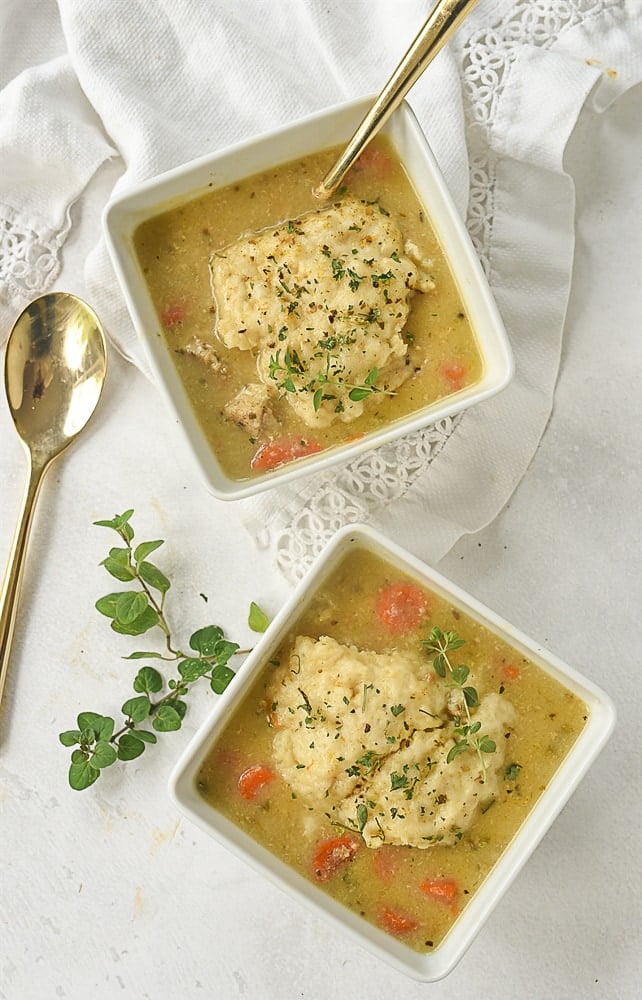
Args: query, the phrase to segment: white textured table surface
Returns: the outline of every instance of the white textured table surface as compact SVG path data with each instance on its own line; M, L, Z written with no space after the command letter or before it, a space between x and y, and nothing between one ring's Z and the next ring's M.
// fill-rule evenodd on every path
M201 626L209 615L245 642L247 603L253 598L273 614L289 589L243 531L234 508L211 499L182 462L158 394L138 373L113 354L106 395L88 434L48 474L36 519L0 727L0 999L63 998L236 998L320 1000L329 996L390 998L489 996L495 1000L638 997L642 971L640 899L642 864L640 676L642 417L642 184L642 90L639 86L602 117L584 113L567 153L577 190L577 257L553 416L531 467L508 506L487 530L463 540L438 567L455 581L607 689L617 705L619 720L612 740L456 970L442 983L424 987L377 963L178 817L165 792L168 772L211 703L205 691L193 697L185 727L134 763L109 769L93 788L81 794L67 788L67 754L56 738L84 708L114 714L126 696L135 667L119 658L133 648L96 615L92 603L111 587L99 563L111 540L90 522L134 506L140 537L166 537L162 560L174 579L173 606L177 631ZM22 488L24 463L5 405L0 406L0 554L8 551ZM70 241L59 286L83 293L81 264L85 248L95 241L103 176Z

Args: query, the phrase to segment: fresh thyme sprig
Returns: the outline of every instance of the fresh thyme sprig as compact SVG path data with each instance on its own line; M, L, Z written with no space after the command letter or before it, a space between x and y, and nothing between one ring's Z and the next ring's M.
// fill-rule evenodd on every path
M133 681L135 696L127 699L120 708L124 719L117 730L115 718L94 712L81 712L77 718L77 728L59 733L60 743L72 749L68 780L73 789L82 790L93 784L105 768L119 760L125 762L139 757L148 745L157 743L156 734L180 729L187 709L185 698L194 683L204 678L215 693L222 693L235 675L229 664L232 657L248 652L226 638L220 625L210 625L196 631L189 637L189 653L176 646L165 613L165 601L171 585L166 575L147 558L164 543L162 539L133 544L134 530L131 524L132 509L111 519L98 521L94 524L114 530L123 544L112 548L101 564L113 578L129 585L127 590L110 593L96 601L96 609L111 620L111 629L120 634L137 636L156 628L164 635L165 652L135 651L124 659L159 660L175 664L175 675L166 680L154 666L146 665L139 669ZM253 602L247 620L253 631L264 631L269 619Z
M466 642L454 631L443 631L437 627L433 627L427 639L421 640L422 644L430 653L434 653L433 664L436 674L443 679L448 678L448 687L458 690L461 694L461 700L464 707L466 722L456 717L454 731L456 739L447 756L448 764L461 753L472 749L476 752L481 765L483 781L486 781L487 771L484 755L496 752L496 743L486 734L481 734L481 722L472 720L470 709L479 707L479 697L475 688L467 684L470 672L469 667L464 664L453 665L448 654L462 647Z
M325 354L325 370L318 370L305 384L297 386L295 378L302 379L306 373L304 365L295 349L288 348L284 351L282 359L280 348L269 359L269 376L274 382L279 392L292 393L304 391L313 393L313 411L318 412L324 400L332 400L338 398L333 394L332 389L349 389L348 398L354 402L360 401L375 393L382 393L390 396L395 395L394 391L376 385L380 372L376 367L369 372L362 383L349 382L340 375L331 373L333 357L328 350Z

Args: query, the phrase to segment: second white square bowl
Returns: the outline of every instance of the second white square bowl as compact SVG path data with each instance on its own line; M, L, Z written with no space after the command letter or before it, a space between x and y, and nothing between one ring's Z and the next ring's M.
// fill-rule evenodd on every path
M183 814L266 877L310 907L372 953L413 978L432 982L446 976L458 963L513 880L521 870L605 744L614 726L615 714L611 700L601 689L543 648L457 586L370 528L358 525L341 530L323 552L267 630L180 759L170 780L170 796ZM330 576L354 546L366 549L441 597L506 642L584 702L588 710L587 722L514 836L441 943L432 952L420 954L351 911L287 865L208 803L197 790L198 773L210 750L262 669L268 664L309 602L321 591ZM577 836L591 836L586 829ZM216 904L204 899L204 907Z

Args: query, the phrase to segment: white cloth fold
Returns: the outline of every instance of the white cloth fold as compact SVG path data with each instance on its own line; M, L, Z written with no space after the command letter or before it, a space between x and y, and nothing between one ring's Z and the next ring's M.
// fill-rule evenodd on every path
M4 296L19 306L37 294L56 277L60 266L59 251L71 225L70 210L99 166L116 153L105 137L95 112L83 95L68 55L62 53L43 64L26 68L7 84L0 94L0 161L2 168L0 187L0 269Z
M642 78L642 0L482 0L445 51L440 54L409 95L484 264L509 333L517 361L516 379L506 392L459 417L412 435L336 470L242 503L248 527L290 577L298 576L336 528L350 521L369 519L428 560L437 561L463 533L479 529L497 514L521 478L541 438L552 404L573 261L573 185L563 168L566 142L588 97L600 110ZM23 16L14 3L6 37L17 41L0 96L0 318L5 331L16 311L55 280L75 204L102 162L119 155L123 168L114 192L165 169L335 103L377 91L414 37L432 5L428 0L351 0L301 0L297 3L225 0L212 4L173 0L25 0ZM86 261L86 293L122 353L145 371L145 365L108 260L102 239ZM47 39L44 62L38 62L34 34ZM23 19L23 34L16 33L16 19Z

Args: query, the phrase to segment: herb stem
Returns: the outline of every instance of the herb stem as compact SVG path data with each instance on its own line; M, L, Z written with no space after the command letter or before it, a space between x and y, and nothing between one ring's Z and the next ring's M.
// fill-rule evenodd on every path
M171 644L171 631L164 614L165 593L162 594L160 602L157 601L152 591L140 574L138 566L133 558L133 550L130 538L124 527L117 529L120 536L125 543L128 551L128 562L130 571L132 572L147 597L150 605L154 610L158 617L158 624L166 638L166 647L169 653L171 653L174 659L180 658L183 654L173 648Z
M463 731L463 741L454 743L457 748L470 747L472 743L480 763L482 774L482 782L486 784L487 776L487 769L482 748L484 740L492 745L492 750L496 749L493 742L474 734L480 729L480 723L474 724L471 716L467 697L467 693L471 693L475 700L472 704L478 704L477 693L471 688L464 687L465 681L468 675L468 668L463 666L454 668L448 655L449 650L463 645L463 641L454 633L444 633L436 627L431 634L430 639L423 643L438 655L435 665L439 660L442 665L438 671L444 677L446 668L453 680L453 686L459 689L464 708L466 719L466 725ZM456 676L456 671L464 671L464 681Z

